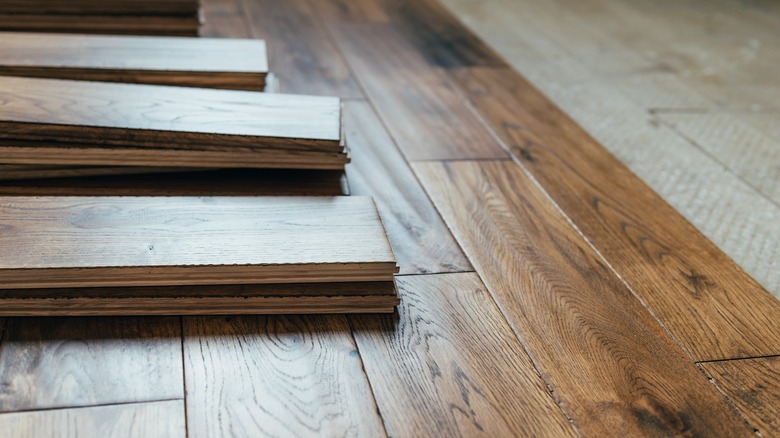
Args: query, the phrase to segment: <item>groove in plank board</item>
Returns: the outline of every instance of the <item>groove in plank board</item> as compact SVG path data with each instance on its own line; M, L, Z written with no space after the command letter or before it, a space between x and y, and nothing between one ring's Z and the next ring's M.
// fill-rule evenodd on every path
M6 31L76 33L124 34L131 35L186 36L192 37L197 36L201 18L196 14L185 16L144 16L140 17L126 16L48 15L18 14L0 14L0 30Z
M377 204L403 274L435 273L471 270L471 266L454 240L400 153L369 105L363 101L350 101L345 106L345 129L354 158L346 170L352 195L373 196Z
M751 436L751 431L735 411L689 360L641 304L528 175L512 161L498 161L435 163L413 163L413 168L476 269L576 427L585 436L667 434L706 434L714 430L728 430L736 436Z
M179 1L163 0L114 0L110 2L102 1L67 0L4 0L0 8L0 13L9 14L22 14L33 13L59 15L150 15L154 16L167 15L190 15L197 12L200 1L196 0Z
M307 0L289 0L281 2L274 0L242 0L245 13L254 37L263 39L269 42L269 63L272 67L273 72L281 78L280 93L297 93L329 96L333 95L345 98L363 97L360 90L343 60L340 53L330 40L318 17L314 13Z
M234 145L248 148L269 147L308 151L317 150L338 152L342 149L339 99L326 97L272 94L229 90L193 89L181 87L2 77L0 93L4 109L0 124L3 128L2 138L20 140L46 140L142 146L152 142L157 149L175 145Z
M111 437L120 438L124 437L173 438L186 436L184 404L183 400L166 401L79 408L0 414L0 428L6 436L21 438L51 437L60 436Z
M204 17L203 23L200 29L200 37L206 37L235 38L252 38L252 34L244 16L241 0L210 0L202 2L202 6Z
M128 167L120 166L108 167L84 166L33 165L0 164L0 183L10 181L16 181L34 179L42 179L64 177L97 176L123 175L146 174L160 172L169 173L202 170L182 167L179 168L173 167L168 168L152 167Z
M113 318L8 318L6 330L0 350L0 412L150 401L155 400L184 398L179 318Z
M650 311L696 361L777 354L780 343L780 330L772 330L780 320L780 303L580 127L515 71L476 68L460 71L455 75L477 109L509 147L523 167L527 169L645 304Z
M362 281L387 281L398 268L373 200L364 197L6 197L0 200L4 232L0 239L2 246L17 251L0 253L0 276L3 288L217 284Z
M185 336L184 347L186 374L188 424L190 433L193 437L230 435L243 436L385 436L373 397L347 323L343 316L287 317L184 318Z
M384 317L350 316L357 343L390 436L575 436L574 432L566 417L557 405L520 344L476 274L460 273L431 276L406 276L396 278L403 298L397 315Z
M8 181L0 181L0 195L69 196L336 196L349 194L343 172L333 171L270 169L259 170L249 169L227 169L209 171L168 173L160 174L154 173L135 175L111 175L95 177L74 177ZM75 172L110 172L112 168L80 169Z
M183 83L190 77L195 84L200 76L207 85L210 78L239 81L263 81L268 71L265 42L261 40L246 39L162 37L135 36L131 37L114 36L0 32L0 74L13 74L18 70L29 75L39 71L42 76L63 79L83 79L78 77L68 77L69 74L102 75L106 77L115 76L120 79L114 82L132 82L133 76L143 80L143 75L156 75L161 78L167 76L180 77Z
M176 315L261 314L313 313L391 313L399 300L392 281L385 282L259 285L137 287L44 289L0 290L0 316L41 316Z
M758 430L764 436L780 436L780 416L778 411L780 407L780 357L748 359L700 363L704 371L713 379L720 390L733 401L742 413Z
M506 154L488 131L474 116L442 70L430 67L423 57L415 51L414 47L407 43L400 32L389 24L345 23L330 23L330 29L381 118L407 159L414 160L482 158L506 158Z

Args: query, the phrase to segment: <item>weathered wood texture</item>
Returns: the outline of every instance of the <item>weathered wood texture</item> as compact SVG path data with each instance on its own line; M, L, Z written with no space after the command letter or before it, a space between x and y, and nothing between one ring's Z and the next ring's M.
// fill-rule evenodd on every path
M187 435L184 420L184 404L182 400L172 400L159 402L127 404L108 406L0 414L0 428L4 435L22 438L28 438L68 436L132 438L132 437L165 438L183 438Z
M504 69L475 68L460 71L455 75L477 109L509 148L523 167L527 169L662 324L695 360L706 360L776 354L780 345L780 303L677 212L535 88L513 71Z
M618 435L628 436L709 433L714 430L727 430L737 436L751 436L752 432L726 400L695 367L640 302L529 176L512 161L498 161L435 163L414 163L413 168L451 229L547 382L579 431L585 436Z
M348 324L343 316L319 317L264 317L186 318L184 348L186 373L188 428L191 437L239 436L386 436Z
M412 274L469 271L471 266L420 186L408 165L370 106L364 101L348 101L345 106L345 130L350 143L353 159L346 169L351 193L355 195L373 196L388 232L389 237L401 268L400 274Z
M397 270L395 259L374 203L369 197L0 197L1 224L6 231L0 238L3 247L17 250L0 253L0 288L128 286L363 281L388 281Z
M268 41L268 54L271 71L280 78L279 92L315 95L337 96L345 98L361 97L362 93L354 80L339 51L333 43L307 0L289 0L281 2L274 0L241 0L244 12L254 37Z
M137 402L183 398L180 323L176 318L10 318L6 320L6 328L0 349L0 412L7 412Z
M166 85L263 91L268 70L265 41L252 39L198 38L82 35L0 32L0 74L14 76Z
M350 317L356 340L390 436L557 436L574 436L575 432L558 406L502 315L475 273L439 275L403 276L396 279L404 300L396 315L384 317L358 316Z
M699 364L726 396L730 398L742 413L764 437L780 435L780 356L763 358L708 362Z

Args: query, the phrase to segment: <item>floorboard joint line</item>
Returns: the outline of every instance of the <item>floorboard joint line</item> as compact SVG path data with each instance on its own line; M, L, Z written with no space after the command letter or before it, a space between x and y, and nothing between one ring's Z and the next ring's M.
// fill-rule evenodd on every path
M352 315L345 315L347 325L349 329L351 339L360 359L361 369L365 378L376 409L376 412L379 417L383 432L385 437L389 437L385 416L382 412L374 389L374 385L366 370L364 359L355 335L355 330L352 321Z
M156 399L122 402L113 403L95 404L64 406L48 408L26 409L14 410L1 412L0 416L7 414L26 413L56 411L75 409L85 409L101 407L121 406L132 405L137 405L166 402L175 401L183 401L183 398L166 398L162 399Z
M187 393L186 374L187 370L185 356L185 341L184 316L179 316L179 323L181 347L181 351L182 373L183 405L184 423L185 437L189 437L189 423L187 401Z
M743 361L755 359L767 359L776 358L780 357L780 353L775 355L770 355L756 356L733 358L721 359L696 361L695 363L699 364L714 363L724 362Z

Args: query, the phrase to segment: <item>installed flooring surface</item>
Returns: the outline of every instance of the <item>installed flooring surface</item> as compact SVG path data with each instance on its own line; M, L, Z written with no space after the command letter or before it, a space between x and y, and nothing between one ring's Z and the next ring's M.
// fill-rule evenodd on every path
M546 12L564 18L570 36L588 30L569 50L595 55L624 20L589 26L574 19L597 3L511 2L417 1L204 0L204 36L266 39L271 71L280 78L281 91L345 97L344 122L353 158L346 170L350 194L374 196L402 271L395 279L402 302L394 315L150 317L92 318L0 318L0 428L34 435L53 430L135 437L163 430L165 436L633 436L778 435L776 356L780 355L780 304L765 288L776 290L749 259L727 250L757 281L719 250L728 248L686 209L686 201L700 203L694 188L670 197L657 183L691 168L701 173L679 177L676 185L718 175L730 179L709 189L749 187L771 197L774 188L744 160L725 170L713 156L729 149L711 142L711 151L686 160L672 153L691 136L714 136L708 126L723 124L672 111L652 112L658 126L634 120L630 108L644 108L633 99L657 99L652 108L668 108L676 98L695 109L704 103L672 87L690 88L654 75L653 80L669 87L668 94L648 93L626 97L592 73L596 88L547 86L579 72L564 54L565 41L539 37ZM731 102L694 115L740 115L743 124L777 135L769 121L741 110L739 97L700 80L699 95ZM15 181L2 190L9 194L106 194L106 184ZM711 2L725 23L735 28L749 16L769 27L780 12L758 14L751 5ZM197 179L169 186L177 196L251 191L237 182L211 187ZM346 191L337 177L322 185L314 176L309 183L296 177L286 194L338 195ZM601 6L619 9L634 29L648 28L641 16L662 12L650 2L633 2L641 13L631 15L626 2L603 2ZM532 47L516 57L500 49L502 55L545 93L540 93L446 9L450 6L497 49ZM681 2L674 30L693 37L710 22L700 21L684 33L697 2ZM125 196L137 177L143 194L161 192L145 177L119 175L105 178ZM502 32L518 15L523 17L523 33ZM755 142L771 157L770 133ZM633 68L628 50L612 66ZM747 89L752 99L772 99L768 79L766 94ZM668 149L647 151L639 146L669 141ZM273 185L248 177L264 195ZM643 169L665 162L661 177ZM590 115L603 106L611 117ZM671 32L659 32L655 37L672 40ZM737 139L746 131L726 130ZM729 69L733 81L743 73Z

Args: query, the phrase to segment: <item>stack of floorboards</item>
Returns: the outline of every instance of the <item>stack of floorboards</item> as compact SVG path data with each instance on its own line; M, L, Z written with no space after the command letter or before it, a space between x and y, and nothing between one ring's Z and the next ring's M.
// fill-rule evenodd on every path
M198 0L1 0L0 5L0 29L16 31L87 33L150 35L197 36L201 20Z
M392 281L397 265L372 198L362 197L0 197L0 256L0 315L160 314L390 312L398 302Z

